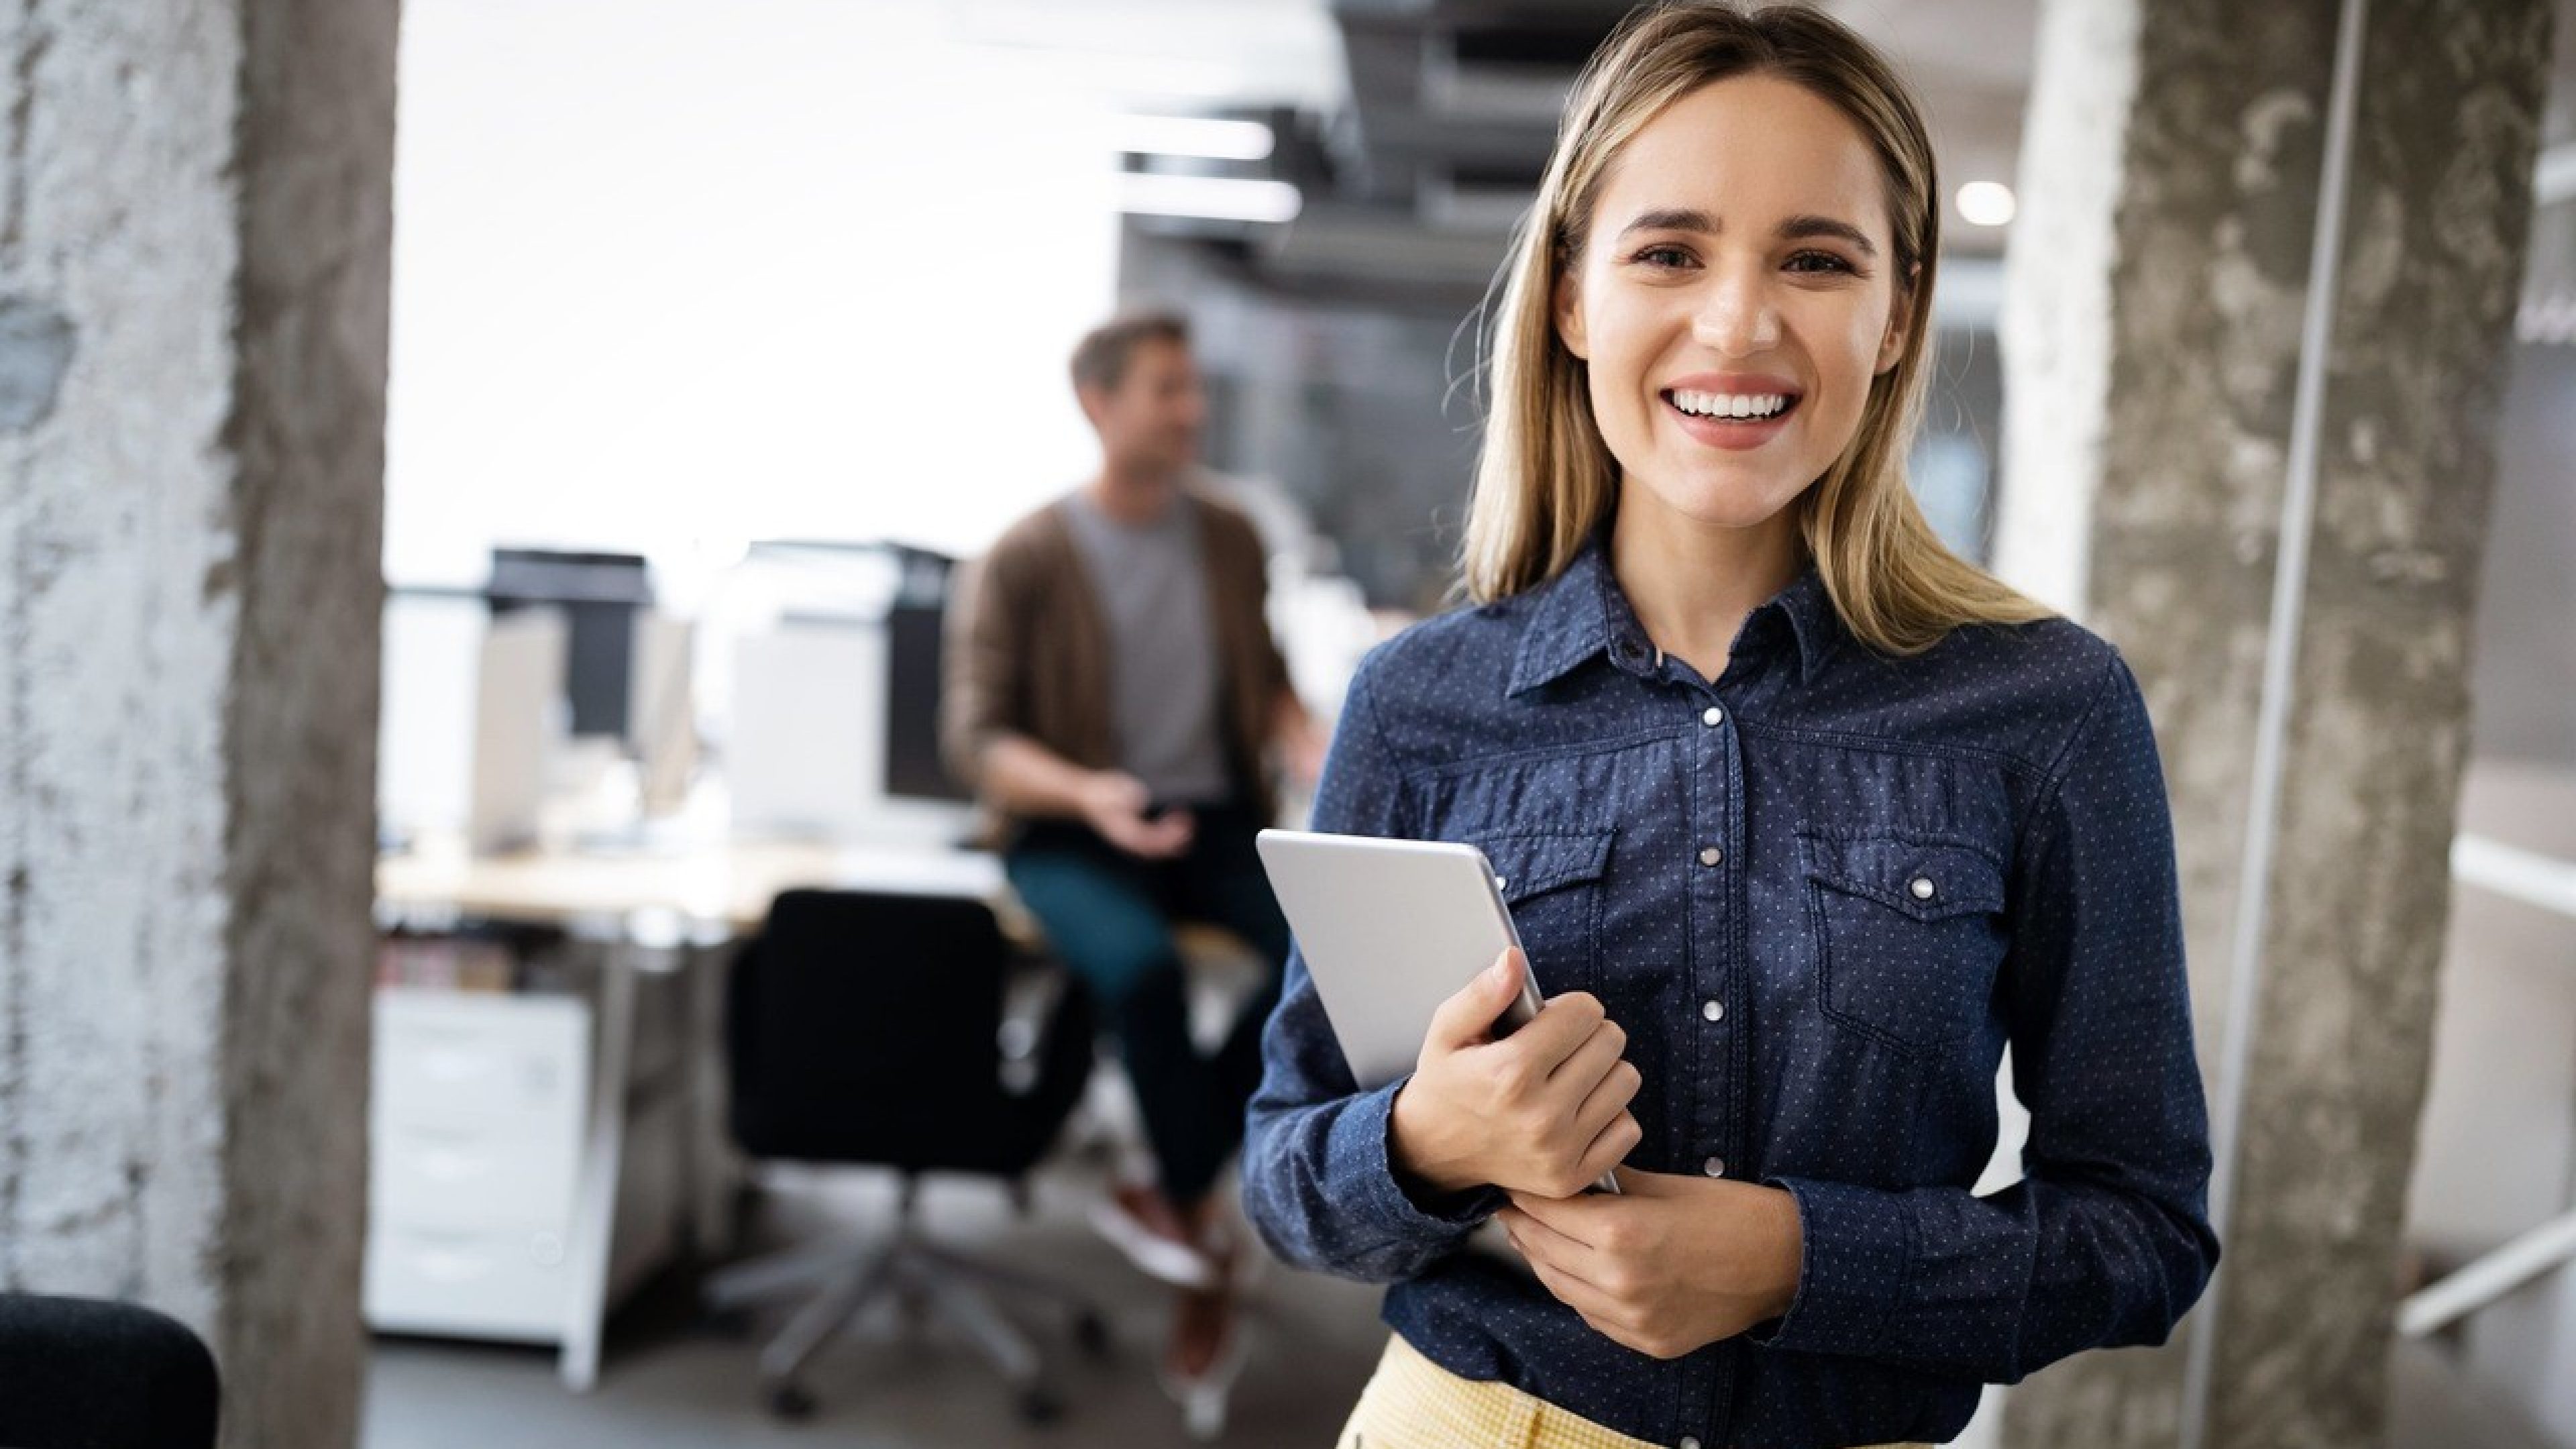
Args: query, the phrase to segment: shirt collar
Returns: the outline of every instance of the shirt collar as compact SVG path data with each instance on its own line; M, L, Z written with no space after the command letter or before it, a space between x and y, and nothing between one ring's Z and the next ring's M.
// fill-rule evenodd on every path
M1656 674L1661 660L1609 565L1606 530L1597 531L1564 570L1532 592L1532 611L1505 691L1514 696L1554 681L1597 655L1605 655L1614 667L1642 679ZM1802 680L1827 656L1842 628L1817 569L1809 562L1785 589L1748 615L1734 642L1737 652L1755 652L1771 647L1783 631Z

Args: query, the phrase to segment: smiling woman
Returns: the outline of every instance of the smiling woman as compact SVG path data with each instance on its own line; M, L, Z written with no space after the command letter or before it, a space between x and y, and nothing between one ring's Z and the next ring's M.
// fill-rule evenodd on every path
M2030 622L2048 612L1942 548L1905 485L1904 460L1923 408L1940 219L1934 157L1917 109L1899 79L1864 42L1766 11L1760 29L1686 24L1668 9L1606 45L1573 105L1535 209L1506 266L1489 370L1492 400L1465 544L1465 585L1479 602L1512 594L1558 574L1616 508L1659 503L1708 522L1796 503L1772 527L1812 556L1838 608L1865 643L1891 653L1915 652L1963 622ZM1780 399L1771 424L1699 421L1766 398ZM1613 75L1604 64L1615 52L1632 70ZM1758 351L1766 366L1750 372L1737 363ZM1646 488L1620 491L1622 471Z
M1441 1008L1407 1078L1361 1092L1293 954L1246 1135L1244 1203L1268 1243L1293 1263L1390 1284L1385 1316L1398 1335L1347 1428L1342 1447L1475 1443L1538 1449L1743 1445L1804 1449L1951 1439L1989 1382L2010 1382L2080 1349L2160 1341L2199 1293L2218 1253L2204 1202L2210 1159L2185 986L2170 822L2154 742L2135 680L2112 648L1946 551L1913 502L1902 467L1921 407L1939 217L1929 145L1906 87L1861 39L1815 10L1684 1L1633 16L1586 70L1504 284L1464 574L1475 604L1415 627L1370 655L1350 689L1314 811L1318 831L1477 842L1520 889L1512 904L1522 944ZM1973 1190L1996 1145L1995 1072L2007 1041L2031 1125L2022 1181L1981 1197ZM1580 865L1537 882L1523 855L1533 838L1584 841ZM1492 1028L1527 973L1549 1001L1506 1037ZM1461 1250L1486 1220L1503 1225L1514 1259ZM1582 1192L1615 1165L1619 1194Z

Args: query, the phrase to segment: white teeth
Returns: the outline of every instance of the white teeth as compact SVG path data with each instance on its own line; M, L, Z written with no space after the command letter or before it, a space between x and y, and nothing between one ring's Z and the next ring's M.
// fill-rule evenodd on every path
M1706 416L1739 418L1768 417L1783 411L1788 401L1784 394L1738 395L1707 393L1676 389L1670 394L1674 405L1686 412Z

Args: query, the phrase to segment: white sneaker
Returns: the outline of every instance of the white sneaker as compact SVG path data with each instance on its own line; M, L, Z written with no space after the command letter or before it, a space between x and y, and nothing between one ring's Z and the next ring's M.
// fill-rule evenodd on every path
M1181 1288L1210 1289L1220 1282L1217 1267L1207 1255L1188 1244L1162 1235L1127 1207L1114 1193L1092 1202L1087 1215L1092 1227L1147 1275Z
M1225 1341L1206 1371L1188 1378L1172 1372L1168 1365L1157 1365L1157 1376L1166 1394L1181 1407L1185 1429L1194 1440L1208 1443L1223 1435L1229 1412L1231 1390L1249 1361L1246 1334L1237 1309L1230 1311Z

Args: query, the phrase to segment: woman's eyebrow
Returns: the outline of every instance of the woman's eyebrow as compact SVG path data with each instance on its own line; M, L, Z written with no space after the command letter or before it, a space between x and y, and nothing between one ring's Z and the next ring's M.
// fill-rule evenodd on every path
M1850 223L1828 216L1808 214L1791 217L1781 223L1776 232L1784 241L1828 237L1846 241L1867 257L1874 259L1877 255L1876 248L1864 231Z
M1640 231L1681 231L1715 235L1720 229L1718 222L1706 212L1692 209L1659 209L1640 213L1623 228L1620 234L1621 240Z
M1852 224L1830 216L1803 214L1785 219L1775 231L1782 240L1800 240L1824 237L1842 240L1857 248L1865 257L1876 259L1877 249L1865 232ZM1620 239L1642 231L1679 231L1716 236L1722 229L1718 220L1706 212L1694 209L1657 209L1640 213L1621 230Z

